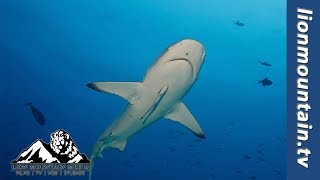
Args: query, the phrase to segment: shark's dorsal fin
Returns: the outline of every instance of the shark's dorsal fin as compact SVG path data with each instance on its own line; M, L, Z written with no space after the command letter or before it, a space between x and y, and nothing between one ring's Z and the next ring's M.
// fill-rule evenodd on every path
M117 95L127 100L130 104L134 104L137 99L137 92L141 87L142 83L138 82L95 82L87 84L88 87L97 91L102 92L113 94Z
M205 135L200 126L191 113L184 104L185 103L179 102L170 113L165 116L166 119L169 119L180 123L187 128L195 135L200 138L205 138Z
M119 151L123 151L126 145L127 141L128 140L122 140L118 139L116 140L111 143L111 147L118 149Z

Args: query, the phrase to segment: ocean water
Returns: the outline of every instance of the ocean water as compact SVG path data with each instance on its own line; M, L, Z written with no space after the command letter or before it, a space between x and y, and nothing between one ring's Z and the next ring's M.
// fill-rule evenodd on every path
M199 142L189 130L174 122L162 119L130 139L124 151L111 150L104 152L104 158L96 160L93 172L93 180L116 180L135 179L160 180L164 179L177 180L201 180L220 179L225 180L248 179L285 179L286 75L286 1L270 0L247 0L243 1L231 0L222 1L204 0L173 0L135 1L131 0L108 1L98 0L94 1L74 0L65 1L21 0L2 0L0 7L1 20L0 63L1 86L0 91L1 142L0 179L8 180L29 179L87 179L87 177L38 177L16 176L10 169L10 161L16 158L20 152L37 139L50 140L50 133L61 128L68 131L82 153L89 155L92 147L99 136L112 121L121 114L127 102L119 97L94 91L86 87L87 83L95 81L141 81L146 71L164 49L171 44L186 38L196 39L206 47L206 58L197 81L183 101L206 133L206 139ZM40 126L33 118L29 109L23 105L30 101L46 116L46 126ZM273 85L265 88L256 82L267 77L273 81ZM259 64L258 60L271 62L272 67L266 67ZM240 27L234 24L238 20L246 24Z

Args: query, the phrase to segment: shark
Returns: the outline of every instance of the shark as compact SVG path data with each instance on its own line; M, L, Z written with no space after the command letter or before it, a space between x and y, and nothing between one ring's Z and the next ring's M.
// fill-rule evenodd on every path
M161 119L168 119L181 124L192 132L196 137L205 139L205 134L199 124L183 102L183 98L186 96L197 80L205 58L205 48L199 41L192 39L185 39L171 45L164 50L148 70L144 78L141 82L93 82L86 85L94 90L119 96L127 100L128 104L122 114L115 120L111 124L100 136L92 149L90 157L91 164L89 172L89 180L91 180L93 165L95 159L103 157L103 152L110 148L114 148L123 151L127 143L128 139L141 131L147 127Z

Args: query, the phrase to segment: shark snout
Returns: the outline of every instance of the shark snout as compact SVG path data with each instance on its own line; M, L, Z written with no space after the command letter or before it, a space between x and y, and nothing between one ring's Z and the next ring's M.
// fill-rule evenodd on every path
M203 44L196 40L192 39L185 39L181 41L180 40L179 45L187 47L187 49L191 48L195 50L193 51L197 51L197 53L202 57L204 56L205 52L205 48Z
M198 48L199 50L203 51L205 50L203 45L199 41L192 39L183 39L185 40L180 40L182 41L178 42L178 44L183 46L187 46L191 47L190 46L194 48Z

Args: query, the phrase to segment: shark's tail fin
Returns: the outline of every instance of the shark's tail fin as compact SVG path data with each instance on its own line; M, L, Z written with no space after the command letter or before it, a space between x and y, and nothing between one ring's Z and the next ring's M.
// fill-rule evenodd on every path
M32 105L32 102L29 102L24 105L25 107L28 106Z
M88 180L91 180L92 176L92 171L94 163L94 158L90 157L90 163L89 176Z

